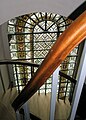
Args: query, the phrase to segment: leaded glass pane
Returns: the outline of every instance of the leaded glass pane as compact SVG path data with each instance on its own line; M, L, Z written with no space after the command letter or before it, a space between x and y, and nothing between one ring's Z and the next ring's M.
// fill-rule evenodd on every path
M68 26L71 22L70 20L64 17L57 14L41 12L32 13L17 17L16 18L9 21L8 24L8 34L9 42L11 57L12 59L21 60L25 60L31 62L38 63L36 64L41 64L47 54L54 43L62 33ZM73 72L75 64L76 58L77 58L78 46L68 55L68 56L62 63L60 66L60 70L66 74L70 75L71 77L73 74ZM19 83L20 85L24 84L24 77L26 81L29 81L31 77L31 68L27 66L23 67L24 66L17 66L17 68ZM50 77L46 82L40 89L39 91L41 92L45 92L46 90L46 93L51 92L52 77ZM14 65L14 73L16 85L17 85L17 78L16 74L15 67ZM65 81L66 83L61 86L61 87L66 86L67 80L63 78L60 79L64 82ZM68 82L68 92L70 89L70 85ZM37 68L33 68L34 72L36 72ZM65 90L65 88L61 88L61 91ZM59 91L59 85L58 87L57 85L58 89L57 91ZM23 88L21 85L21 89ZM62 94L64 94L63 92Z

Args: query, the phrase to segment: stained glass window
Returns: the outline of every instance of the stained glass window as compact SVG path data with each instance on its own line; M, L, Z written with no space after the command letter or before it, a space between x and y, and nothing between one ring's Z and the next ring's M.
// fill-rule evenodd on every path
M17 60L21 60L31 62L38 64L41 64L45 57L49 51L49 50L58 38L66 28L70 25L72 21L65 17L61 16L57 14L41 12L36 12L38 13L25 14L27 15L20 16L8 21L8 32L9 44L10 48L11 58ZM71 76L73 75L73 72L77 55L78 45L68 56L62 63L60 66L60 70L67 74ZM27 80L28 81L29 81L31 76L30 74L28 78L28 73L30 73L31 69L26 67L24 68L21 66L17 67L17 68L19 72L18 75L19 75L19 78L23 80L24 76L23 74L19 74L20 73L25 73L26 78ZM39 92L51 92L52 76L51 76L44 85L40 88ZM37 69L38 68L34 68L34 73ZM20 79L19 83L20 84L22 84L21 80ZM15 74L15 70L14 68L14 72ZM58 88L59 90L59 85ZM69 92L69 87L68 90ZM66 79L65 80L66 82Z

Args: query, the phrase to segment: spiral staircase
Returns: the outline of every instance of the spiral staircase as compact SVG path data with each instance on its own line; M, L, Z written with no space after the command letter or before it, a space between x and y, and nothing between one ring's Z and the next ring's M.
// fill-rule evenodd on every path
M85 4L83 4L72 13L69 17L71 19L75 21L63 32L50 50L48 54L45 58L41 65L40 66L36 64L24 62L18 61L6 61L8 60L2 61L0 63L1 65L6 64L14 64L15 66L16 78L17 76L17 69L16 65L22 65L22 66L26 65L31 67L31 71L32 69L33 71L33 67L38 67L36 73L32 73L34 72L32 71L31 75L32 74L31 80L27 82L24 82L24 86L25 86L23 90L21 92L20 87L18 82L18 78L17 81L17 90L14 88L12 87L16 87L13 82L10 82L8 91L5 91L5 89L1 72L0 73L1 78L2 82L2 85L4 90L4 94L1 98L1 109L0 116L2 120L3 118L2 116L4 116L4 119L11 120L11 119L15 120L16 119L14 109L15 111L19 109L20 109L19 113L22 116L19 118L23 119L24 115L22 112L21 106L36 93L36 92L46 81L55 70L60 64L67 56L73 49L75 47L80 43L85 40L86 36L86 12L85 8L86 2L83 3ZM69 81L71 82L73 86L72 92L71 94L73 98L73 93L75 88L75 84L77 84L76 80L68 76L61 72L59 72L59 75L68 79L67 84L65 87L67 90L67 86ZM37 117L32 114L30 114L31 119L39 119L41 118L36 118ZM64 102L65 102L66 92L67 92L66 90L64 98ZM8 113L4 115L3 112ZM60 80L60 84L59 87L62 83ZM59 98L59 94L58 95L58 99L60 99L62 98ZM69 119L71 119L72 120L71 115ZM59 88L59 92L60 92L60 86ZM77 10L79 11L81 12L77 12ZM82 9L82 11L79 10ZM17 119L19 119L18 116ZM81 6L83 5L84 7ZM14 99L15 97L15 101ZM11 106L12 104L12 108ZM35 118L33 118L34 116ZM72 112L71 113L72 115Z

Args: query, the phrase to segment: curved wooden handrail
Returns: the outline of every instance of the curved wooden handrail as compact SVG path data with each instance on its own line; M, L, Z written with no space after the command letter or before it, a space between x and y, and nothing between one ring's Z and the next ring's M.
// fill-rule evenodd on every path
M60 71L59 70L59 75L62 77L66 78L68 80L72 83L76 84L77 80L64 73Z
M29 62L23 61L10 60L0 60L0 65L7 64L14 64L25 65L33 67L40 67L38 66L40 65Z
M50 76L54 71L67 56L73 49L75 47L86 38L86 11L78 18L68 27L58 39L54 45L51 49L41 65L34 76L31 80L26 86L23 90L15 100L12 105L15 110L16 110L30 98L44 83Z

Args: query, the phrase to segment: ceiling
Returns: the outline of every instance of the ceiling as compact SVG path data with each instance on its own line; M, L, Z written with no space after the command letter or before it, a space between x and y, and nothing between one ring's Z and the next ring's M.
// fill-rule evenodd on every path
M21 15L28 13L37 12L48 12L57 13L66 17L68 17L78 6L82 4L85 0L1 0L0 5L0 24L4 23L5 22L10 19L15 17Z

